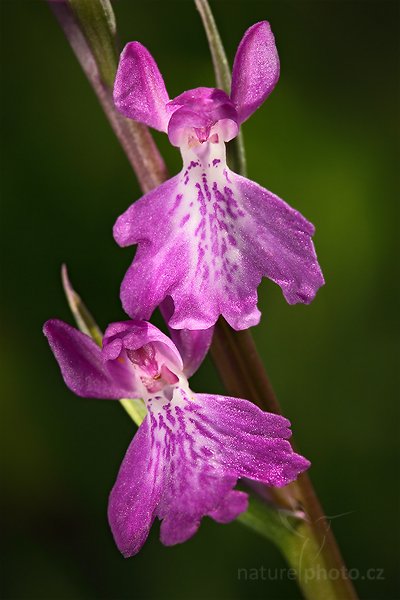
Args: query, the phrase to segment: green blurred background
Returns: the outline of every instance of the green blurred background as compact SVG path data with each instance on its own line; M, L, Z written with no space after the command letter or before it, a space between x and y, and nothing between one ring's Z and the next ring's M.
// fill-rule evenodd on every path
M52 316L71 321L58 277L61 263L67 262L72 280L101 325L124 318L118 297L119 284L132 256L132 249L119 250L111 236L112 222L140 193L138 184L61 31L44 1L2 1L2 256L3 338L2 464L3 598L28 599L195 599L300 598L295 582L273 575L286 564L274 547L237 523L221 526L205 518L197 535L184 545L166 549L159 543L156 525L139 556L125 561L115 548L106 519L107 496L135 428L116 403L76 398L67 390L40 330L44 321ZM287 200L317 225L315 243L327 282L311 306L287 306L277 286L265 281L259 290L263 319L254 334L285 413L291 419L300 449L313 463L311 475L349 567L360 570L355 584L363 599L399 599L395 578L398 548L397 463L398 424L394 328L398 310L395 295L398 257L395 252L397 169L395 162L398 90L398 4L394 2L305 1L241 1L217 1L212 4L230 60L245 29L258 20L270 20L282 62L280 83L265 104L244 126L249 176ZM189 1L124 1L114 2L122 44L136 38L148 46L158 62L171 96L193 87L213 84L213 75L204 33L193 4ZM194 390L222 392L222 386L209 359L193 379ZM180 168L180 155L162 135L156 137L172 174ZM238 581L238 568L270 568L270 580ZM382 570L379 580L367 579L367 569Z

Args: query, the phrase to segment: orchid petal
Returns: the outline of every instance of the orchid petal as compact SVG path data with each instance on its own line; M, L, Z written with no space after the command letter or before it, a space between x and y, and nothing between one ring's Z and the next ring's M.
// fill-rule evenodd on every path
M208 514L217 522L224 524L232 521L239 515L247 510L248 506L248 495L244 492L232 490L225 497L224 501L220 504L218 508Z
M168 295L172 297L175 310L168 324L175 329L207 329L214 325L221 313L234 328L245 328L258 323L260 314L256 307L257 297L256 288L261 278L251 276L250 286L245 274L246 270L251 274L253 269L244 256L239 277L233 279L238 269L235 264L239 257L234 236L221 227L228 227L220 217L224 211L230 223L237 218L229 197L223 195L224 183L229 185L223 175L219 158L216 163L215 174L210 172L205 180L202 176L203 170L199 161L192 161L182 173L153 190L131 206L117 221L114 227L114 237L121 246L133 243L140 243L135 258L121 285L121 299L124 309L131 318L148 320L154 310ZM209 204L206 194L214 196ZM231 257L224 257L229 248ZM232 219L227 214L228 210L233 215Z
M202 425L214 432L220 449L225 472L232 474L239 478L247 478L276 487L283 487L295 479L302 472L309 468L310 464L308 460L293 451L290 444L287 440L291 435L290 429L290 422L282 416L263 411L255 405L246 400L236 398L202 394L197 394L197 398L202 407Z
M185 329L177 330L169 327L169 331L172 339L178 349L183 361L184 368L183 371L186 377L189 378L196 372L207 354L211 344L214 331L214 327L202 330L193 330ZM174 312L174 304L171 297L167 297L161 304L159 308L164 319L168 323Z
M183 369L182 359L179 351L171 339L150 323L143 321L124 321L110 324L107 328L103 340L103 350L102 348L103 359L110 360L114 360L121 356L121 352L128 350L136 351L151 343L156 348L156 354L155 358L158 359L160 364L168 364L174 368L177 372L181 373Z
M121 55L114 85L114 100L116 108L127 117L136 121L141 122L153 128L164 132L167 130L168 120L171 113L166 107L169 99L163 78L153 57L145 47L138 42L130 42L125 47Z
M279 60L272 31L268 22L262 21L249 28L245 33L240 43L235 57L232 74L231 98L236 107L240 123L246 120L265 100L274 88L279 78Z
M315 230L313 225L308 221L296 210L292 208L280 198L254 182L237 175L233 176L243 210L250 220L251 226L247 228L251 238L247 240L246 249L246 254L254 266L254 270L267 277L280 286L286 300L290 304L302 303L309 304L314 298L318 290L325 282L318 262L313 243L311 238Z
M121 465L116 482L110 494L108 510L108 517L115 541L121 553L126 557L136 554L141 548L146 540L155 517L155 511L160 499L162 481L159 477L158 473L161 449L156 450L153 445L154 441L151 436L149 416L146 416L134 437L129 447Z
M104 398L109 399L134 398L135 382L133 372L128 366L117 361L113 362L103 361L101 350L90 337L67 324L59 320L50 320L45 323L43 330L53 353L60 367L64 381L71 391L80 396L85 397Z
M171 101L168 106L173 112L168 125L168 135L171 143L176 146L181 146L187 139L189 130L195 131L200 141L204 141L208 138L211 128L217 123L225 125L219 129L224 141L229 141L238 134L238 115L233 103L225 92L216 88L207 88L203 87L186 91Z
M177 281L185 275L185 263L188 259L187 241L171 240L171 222L170 217L174 211L174 205L178 206L181 199L177 191L180 176L176 176L150 192L132 205L118 218L113 230L115 240L121 247L137 243L141 243L133 263L125 276L121 286L121 299L125 312L133 319L141 319L148 320L155 309L168 294L168 290L176 285Z
M160 396L148 401L149 413L134 439L123 462L115 485L110 495L109 520L118 547L126 557L137 553L147 537L150 527L156 516L162 521L160 534L161 540L166 546L184 542L197 531L202 517L207 515L220 522L230 522L247 508L247 494L233 489L239 477L247 477L273 485L285 485L294 479L309 466L309 462L293 452L287 440L290 434L288 421L281 416L265 413L245 400L225 397L192 394L188 388L176 386L171 402Z
M121 285L121 298L125 310L133 319L149 319L154 309L169 295L173 299L174 311L169 320L169 326L175 329L209 329L221 314L234 329L245 329L258 323L260 316L257 306L257 288L263 276L267 276L280 285L289 304L300 302L309 304L324 281L311 239L315 228L302 215L276 196L260 186L230 171L226 166L223 143L207 143L184 151L184 168L180 174L149 193L133 205L118 219L114 229L115 240L122 246L139 242L137 254Z
M169 102L171 106L181 107L185 106L189 108L197 109L201 107L207 111L215 111L228 104L233 105L228 95L223 90L216 88L200 87L185 91Z
M114 226L113 231L114 238L120 247L125 247L143 241L148 241L157 232L157 237L165 235L167 217L169 217L168 210L168 200L173 194L179 181L179 175L177 175L146 194L129 207L117 220ZM176 199L177 204L180 199Z

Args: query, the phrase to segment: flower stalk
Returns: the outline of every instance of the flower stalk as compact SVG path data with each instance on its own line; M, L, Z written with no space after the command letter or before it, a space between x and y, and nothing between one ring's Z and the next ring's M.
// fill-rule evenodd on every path
M101 348L102 344L103 334L92 315L84 303L79 295L72 286L70 282L66 265L63 263L61 271L62 284L69 307L77 325L80 331L92 338L97 345ZM138 399L123 398L118 401L138 427L140 426L146 414L146 409L142 400Z
M260 500L253 499L250 510L239 518L240 521L276 543L294 570L305 597L311 600L329 599L344 600L356 598L352 585L347 576L339 550L308 476L304 473L298 480L280 491L274 489L273 502L277 507L273 509ZM82 3L71 0L65 3L51 3L51 7L62 28L137 176L143 192L147 192L166 180L167 172L164 162L146 126L131 121L116 112L112 97L112 84L116 67L116 31L111 5L107 0L87 0L84 11L81 7ZM281 414L279 404L249 331L234 332L221 318L216 326L212 355L228 393L250 400L268 411ZM204 23L211 49L218 85L226 89L230 81L229 66L208 3L204 0L194 0ZM69 299L74 315L82 315L82 303L71 287ZM245 165L242 141L240 140L235 150L238 171L243 172ZM304 512L305 518L301 519L291 516L289 521L282 520L288 509ZM135 413L136 407L124 407L137 424L140 420L140 414ZM88 333L95 339L101 334L93 321ZM328 575L333 568L341 576L333 578ZM79 323L78 317L78 323L84 331L84 322Z
M194 0L197 9L201 17L206 34L210 49L217 87L229 94L231 86L231 74L229 65L219 32L216 26L215 20L207 0ZM244 176L246 175L246 160L242 130L240 130L238 136L229 143L227 149L229 161L234 171L239 173Z
M116 36L114 21L110 16L113 12L111 5L107 0L87 0L83 3L74 0L67 2L49 2L50 7L63 30L74 52L106 115L117 138L120 142L128 160L132 167L144 192L151 190L167 178L167 171L163 160L147 127L125 118L115 110L112 94L112 85L117 64L111 57L117 55ZM86 23L87 19L103 22L95 42L92 33L93 27ZM106 11L107 19L101 17ZM102 47L106 49L103 55L101 51ZM92 49L96 42L96 52ZM82 25L82 18L86 24Z
M253 339L250 330L234 331L221 317L216 326L211 351L213 359L218 369L223 382L229 393L250 399L264 409L282 415L279 403ZM302 473L297 480L281 490L274 488L273 493L273 500L283 509L289 505L292 510L302 509L307 519L300 524L305 538L319 549L315 556L321 555L325 570L333 569L341 574L337 581L327 581L326 587L319 588L321 582L316 581L316 591L318 595L324 588L324 598L338 598L349 599L357 597L352 583L347 577L343 559L331 529L310 479L307 473ZM207 0L194 0L203 22L209 43L217 82L229 88L230 82L229 66L214 18ZM296 555L296 536L291 536L289 542L280 548L291 563ZM246 164L242 139L238 144L236 159L238 168ZM320 597L311 592L309 582L305 583L304 577L297 577L306 597ZM263 523L262 516L258 519L244 515L239 520L255 528L255 523ZM332 590L328 593L328 586L332 586ZM308 550L307 557L310 552L310 546Z
M357 597L347 590L347 577L344 565L336 568L329 567L321 555L321 548L316 537L311 537L308 524L305 520L293 518L290 512L272 508L256 497L251 496L249 510L239 516L237 520L265 538L276 544L288 563L287 578L296 580L306 599L313 600L338 600Z

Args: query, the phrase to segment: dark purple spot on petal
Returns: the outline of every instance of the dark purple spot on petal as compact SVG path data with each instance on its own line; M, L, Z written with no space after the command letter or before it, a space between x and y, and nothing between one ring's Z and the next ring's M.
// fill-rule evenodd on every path
M180 227L182 228L187 222L190 218L190 214L186 214L182 219L180 223Z

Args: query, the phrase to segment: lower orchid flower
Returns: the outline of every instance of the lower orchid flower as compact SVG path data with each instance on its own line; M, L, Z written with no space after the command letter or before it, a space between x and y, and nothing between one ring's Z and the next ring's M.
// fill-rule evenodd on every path
M113 323L106 330L101 348L87 335L59 320L49 320L43 328L61 370L66 385L79 396L114 399L141 398L146 405L147 414L129 446L109 499L108 517L117 546L124 556L132 556L140 550L156 517L161 520L160 539L166 546L184 542L197 531L202 517L206 515L221 523L230 522L247 508L248 494L234 489L238 479L245 478L279 487L288 484L309 466L309 462L293 451L288 441L290 422L283 417L265 412L246 400L229 397L192 393L185 375L194 371L203 359L211 338L210 331L187 333L183 341L178 332L175 337L183 355L168 337L148 322L132 321Z
M172 144L180 148L183 160L183 169L179 174L148 193L130 207L117 221L114 228L114 237L120 246L139 245L135 258L122 283L121 298L125 310L131 318L149 319L155 308L168 296L172 298L175 307L169 323L175 329L207 329L222 315L234 329L245 329L258 323L261 315L257 307L257 288L264 275L280 285L288 303L310 303L324 281L311 240L315 227L298 212L268 190L230 170L226 162L225 143L237 136L240 126L264 101L274 88L279 76L279 61L272 32L267 22L259 22L248 29L239 46L234 62L230 97L220 89L201 87L187 91L170 101L162 76L152 56L138 41L127 44L121 56L114 87L114 99L117 109L126 116L167 133Z

